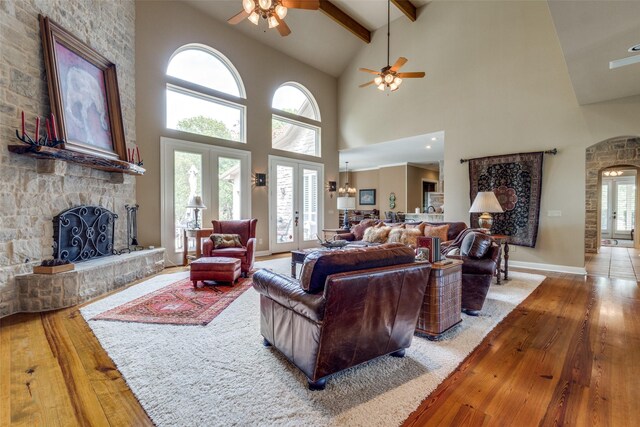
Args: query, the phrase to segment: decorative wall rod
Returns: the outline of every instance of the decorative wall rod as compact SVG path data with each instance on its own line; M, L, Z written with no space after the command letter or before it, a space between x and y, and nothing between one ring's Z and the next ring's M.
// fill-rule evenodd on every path
M545 150L543 153L545 154L556 155L558 152L557 148L556 148L549 150ZM467 162L472 159L460 159L460 162L461 164Z

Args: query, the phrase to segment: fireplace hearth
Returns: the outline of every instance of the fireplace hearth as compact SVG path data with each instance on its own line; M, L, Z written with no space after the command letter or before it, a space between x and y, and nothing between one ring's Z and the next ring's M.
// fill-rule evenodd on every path
M53 220L54 235L53 252L54 258L71 262L79 262L101 257L115 255L114 242L115 220L119 217L112 212L100 206L79 206L65 211L57 215Z

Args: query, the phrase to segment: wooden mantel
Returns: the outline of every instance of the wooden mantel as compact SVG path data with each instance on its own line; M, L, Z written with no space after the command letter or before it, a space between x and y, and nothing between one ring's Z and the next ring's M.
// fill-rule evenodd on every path
M145 169L137 165L122 160L105 158L65 149L54 148L46 146L33 146L21 144L23 145L9 145L8 150L13 153L19 154L42 159L54 159L82 165L90 168L102 170L110 172L119 172L134 175L144 175Z

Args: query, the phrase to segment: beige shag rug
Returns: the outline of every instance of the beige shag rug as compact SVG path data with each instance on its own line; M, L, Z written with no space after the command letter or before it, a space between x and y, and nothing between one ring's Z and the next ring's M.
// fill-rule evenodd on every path
M92 320L87 322L153 421L159 426L326 426L392 426L401 424L419 405L463 360L501 320L519 304L544 280L544 276L511 272L511 280L502 285L492 285L480 317L463 316L463 322L442 340L435 342L416 336L404 358L383 357L330 377L325 391L309 392L305 376L274 349L263 347L260 332L259 295L251 288L206 326L184 326L115 322ZM189 275L184 272L158 276L83 308L82 314L86 320ZM258 267L271 268L284 274L290 273L290 259L284 258L258 263Z

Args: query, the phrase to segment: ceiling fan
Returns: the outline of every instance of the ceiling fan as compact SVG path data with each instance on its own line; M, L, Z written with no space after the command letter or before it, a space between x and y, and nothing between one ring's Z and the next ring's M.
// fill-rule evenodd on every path
M389 65L390 49L390 0L388 0L388 6L387 59L387 65L380 70L382 71L376 71L366 68L359 68L359 71L361 71L376 75L378 76L373 80L358 86L362 88L375 84L379 90L384 91L387 87L392 91L397 90L404 78L421 78L425 77L425 72L407 72L401 73L397 71L409 60L401 56L393 65L394 66Z
M257 26L261 18L266 20L269 28L277 28L281 36L287 36L292 32L284 20L289 8L294 9L300 9L315 10L319 9L319 0L242 0L243 10L234 16L230 18L227 22L232 25L236 25L246 18Z

